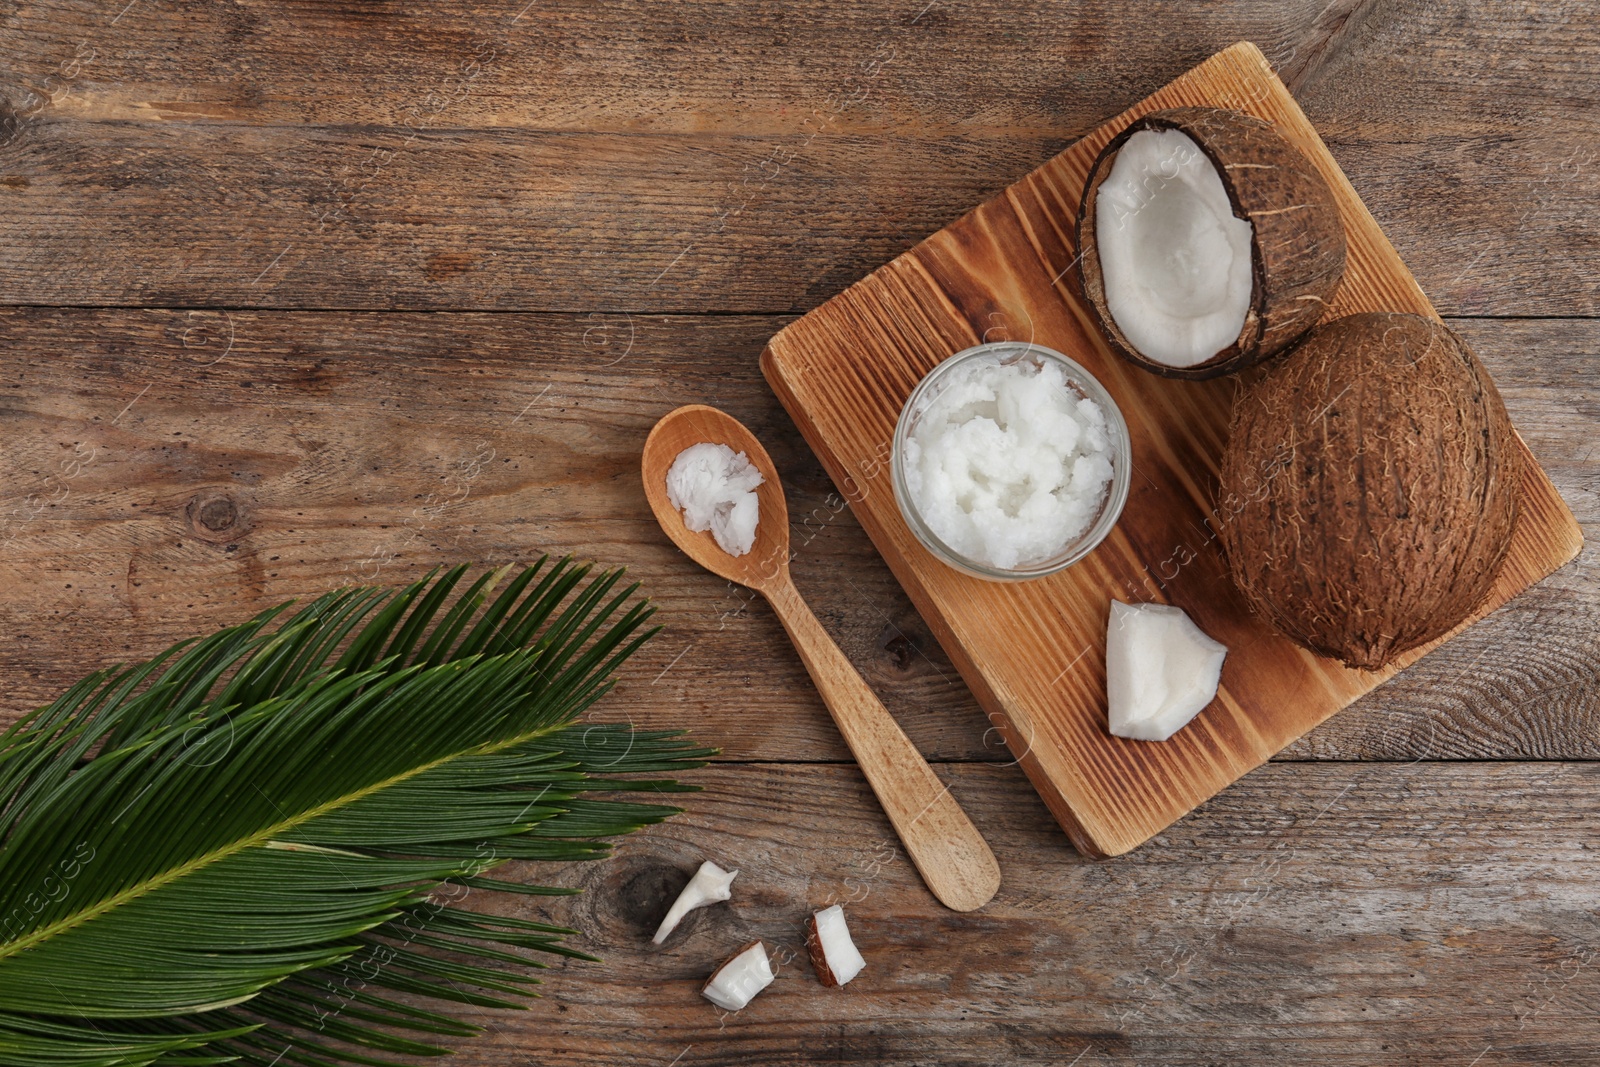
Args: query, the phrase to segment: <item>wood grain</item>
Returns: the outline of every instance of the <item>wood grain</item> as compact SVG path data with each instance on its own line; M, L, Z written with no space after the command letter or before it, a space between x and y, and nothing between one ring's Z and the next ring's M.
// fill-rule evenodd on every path
M759 599L699 571L672 548L652 520L636 478L637 455L654 420L681 403L708 401L742 419L768 446L790 497L794 580L830 632L924 754L937 760L1010 760L956 672L760 376L755 357L788 317L120 311L0 309L0 553L1 719L48 701L88 669L155 651L290 597L312 596L344 581L405 582L442 560L503 561L568 550L627 565L661 607L667 631L639 653L640 675L610 696L596 713L660 728L689 722L737 760L845 760L850 757L775 618ZM1600 759L1600 484L1593 441L1600 437L1600 398L1593 372L1600 322L1456 321L1499 382L1515 423L1589 532L1584 556L1286 750L1295 759ZM222 489L246 507L245 527L223 543L198 538L186 510L198 494Z
M547 974L546 1000L525 1013L490 1013L491 1032L463 1049L466 1063L500 1065L888 1063L986 1065L1117 1064L1370 1067L1374 1064L1445 1066L1590 1063L1600 1042L1600 931L1591 891L1600 869L1591 834L1600 766L1472 763L1276 765L1258 771L1161 836L1160 845L1099 863L1075 855L1017 769L989 766L949 768L953 791L987 830L1009 878L991 905L978 915L952 916L923 891L866 788L848 768L731 766L700 771L688 813L623 843L611 862L536 873L586 890L542 905L477 897L468 903L571 925L603 964L568 963ZM777 981L740 1014L725 1017L698 997L698 985L724 952L758 937L776 957ZM845 990L821 988L806 962L801 925L811 910L841 902L867 967ZM704 857L741 870L730 902L692 913L664 947L648 940L671 898Z
M1377 671L1354 671L1300 649L1250 612L1229 577L1216 536L1214 489L1236 381L1177 383L1137 369L1108 352L1069 276L1075 259L1071 231L1089 169L1101 149L1136 116L1168 107L1221 105L1266 118L1305 153L1333 189L1349 243L1348 266L1327 315L1379 309L1434 315L1426 298L1257 47L1245 42L1218 54L1090 134L1014 186L777 334L761 358L764 373L1051 809L1077 847L1092 855L1116 855L1136 846L1424 653L1414 649ZM973 579L942 564L918 543L901 516L885 473L896 419L915 383L946 357L985 340L1035 340L1080 362L1109 390L1129 423L1135 484L1117 528L1098 549L1072 568L1033 582L1002 584ZM1216 700L1172 740L1158 744L1114 738L1105 728L1104 658L1106 615L1112 598L1176 604L1230 651ZM1496 584L1476 618L1491 611L1577 555L1583 534L1546 475L1529 463L1516 533Z
M596 712L648 726L690 725L734 763L701 771L688 815L625 843L615 862L539 874L589 888L547 909L608 962L557 970L532 1012L486 1016L492 1030L454 1060L463 1064L1039 1063L1438 1065L1587 1063L1600 1056L1591 821L1600 790L1584 763L1349 765L1341 760L1600 760L1600 410L1596 320L1457 320L1504 392L1515 423L1589 535L1582 557L1311 733L1260 769L1131 856L1092 865L1070 851L921 619L759 376L755 356L790 316L691 313L808 310L1024 175L1112 114L1235 39L1259 42L1439 309L1470 315L1595 315L1599 23L1588 0L1255 0L1155 5L1132 0L741 3L553 0L408 8L382 0L18 0L0 8L0 305L160 305L156 310L0 310L0 722L53 695L83 672L347 580L406 581L442 559L508 560L568 550L631 566L669 624ZM637 450L657 416L690 401L726 408L767 442L790 497L796 586L909 735L939 766L1011 875L989 910L957 918L929 898L890 836L845 746L766 604L696 570L663 540L636 485ZM820 990L796 960L746 1014L722 1020L693 992L715 959L747 933L793 950L807 909L842 898L870 968L847 991ZM731 904L694 913L663 952L644 949L667 898L705 855L746 864ZM243 308L554 310L573 314L287 313Z
M87 0L25 0L0 7L7 46L0 91L0 302L113 305L789 311L812 307L1025 174L1103 120L1233 40L1254 39L1282 70L1340 161L1441 310L1478 314L1595 314L1597 297L1584 268L1600 251L1588 211L1600 192L1593 65L1600 39L1585 0L1495 6L1478 0L1252 0L1146 8L1132 0L781 4L541 2L471 3L414 12L361 0L146 1L128 9Z

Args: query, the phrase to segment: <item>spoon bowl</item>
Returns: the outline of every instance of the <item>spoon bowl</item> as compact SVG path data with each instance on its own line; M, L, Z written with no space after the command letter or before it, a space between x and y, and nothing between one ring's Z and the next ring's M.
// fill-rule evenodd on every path
M776 469L755 436L733 417L705 405L690 405L673 410L656 424L645 442L641 464L645 494L663 531L684 553L711 573L762 593L788 633L840 731L919 873L935 897L955 911L971 911L988 903L1000 885L1000 871L991 850L951 794L811 612L795 588L789 574L789 532L786 503ZM666 474L681 451L700 443L722 444L744 454L764 478L758 489L758 523L751 551L735 557L720 547L711 533L690 531L666 492Z
M776 468L758 440L742 423L716 408L703 405L690 405L678 408L659 421L648 436L643 450L642 469L646 497L664 532L692 560L715 575L760 592L773 583L786 579L789 553L789 530L786 503ZM762 476L763 482L756 490L760 514L752 550L741 556L733 556L720 547L710 531L689 531L680 512L672 505L666 490L666 475L677 456L685 449L704 442L719 443L745 455Z

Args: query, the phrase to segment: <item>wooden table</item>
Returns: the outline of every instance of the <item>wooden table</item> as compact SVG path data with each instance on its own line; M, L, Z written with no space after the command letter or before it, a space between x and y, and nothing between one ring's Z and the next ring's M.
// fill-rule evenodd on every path
M1213 4L971 2L724 4L469 2L426 13L379 1L21 0L0 7L0 398L0 672L8 721L87 670L349 580L404 581L443 559L515 560L548 550L628 564L660 603L669 629L641 654L596 716L686 727L724 750L683 817L626 841L609 862L530 874L587 890L546 904L480 902L575 925L605 963L558 967L530 1012L494 1014L457 1063L636 1065L832 1062L946 1064L1544 1064L1600 1061L1600 848L1592 847L1600 795L1600 309L1600 20L1587 0L1520 5L1454 0L1250 0ZM762 381L755 360L767 336L1208 54L1242 37L1262 45L1432 298L1495 373L1516 424L1590 535L1581 558L1127 858L1091 863L1071 851ZM638 449L656 417L687 401L723 406L765 439L791 493L796 580L827 625L987 834L1005 870L1000 896L975 916L943 911L917 881L769 611L680 558L652 523L637 478ZM695 991L717 957L758 935L779 952L780 980L740 1015L723 1019ZM869 967L845 992L818 987L800 954L803 917L843 900ZM742 869L732 904L696 913L665 950L647 944L666 901L703 855Z

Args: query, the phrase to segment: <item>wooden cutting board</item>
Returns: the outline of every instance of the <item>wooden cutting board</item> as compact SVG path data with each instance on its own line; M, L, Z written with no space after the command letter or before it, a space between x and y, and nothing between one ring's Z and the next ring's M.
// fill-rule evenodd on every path
M1242 42L1212 57L1070 147L1007 190L781 331L762 354L763 373L1056 817L1081 852L1114 856L1136 847L1428 650L1419 648L1380 672L1355 671L1301 649L1251 615L1229 578L1209 517L1236 381L1172 382L1140 370L1108 353L1075 291L1073 223L1088 170L1101 148L1135 116L1184 104L1228 107L1266 117L1310 156L1336 191L1349 241L1349 264L1330 316L1375 309L1437 314L1298 106L1254 45ZM1055 576L1024 583L991 583L965 576L937 561L915 539L896 508L887 467L899 410L914 386L935 365L961 349L993 340L1034 340L1078 360L1109 389L1130 425L1134 468L1130 498L1116 531L1089 557ZM1175 738L1161 743L1121 740L1106 732L1104 653L1109 604L1113 599L1175 603L1229 649L1218 698ZM1544 471L1529 456L1521 516L1507 562L1479 618L1574 557L1581 547L1581 531Z

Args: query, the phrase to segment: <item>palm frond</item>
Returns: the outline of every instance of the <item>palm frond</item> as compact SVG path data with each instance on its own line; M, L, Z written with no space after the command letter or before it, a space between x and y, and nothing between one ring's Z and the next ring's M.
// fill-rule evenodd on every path
M475 1028L423 1003L517 1007L530 992L529 952L591 958L560 943L572 931L454 906L479 891L557 892L484 877L507 860L568 861L603 855L607 839L667 818L679 809L617 798L610 793L680 791L675 781L627 776L681 772L711 755L675 733L573 722L612 685L614 669L648 638L651 609L612 572L540 560L505 583L507 569L483 573L463 589L464 566L393 592L361 587L333 591L290 615L287 604L129 669L96 672L0 736L0 1066L393 1063L387 1056L444 1052L437 1041Z

